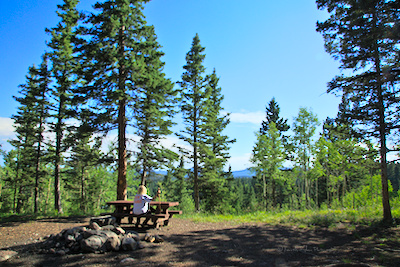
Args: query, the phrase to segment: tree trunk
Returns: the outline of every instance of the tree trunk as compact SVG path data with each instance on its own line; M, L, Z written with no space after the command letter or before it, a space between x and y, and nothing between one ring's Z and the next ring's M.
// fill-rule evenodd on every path
M319 209L319 194L318 189L319 191L318 177L316 179L316 186L315 199L316 205Z
M343 203L347 189L347 181L346 176L347 175L343 174L343 183L342 198L342 205L343 207Z
M274 178L272 181L272 194L273 206L275 209L277 205L276 196L276 184Z
M127 200L127 189L126 174L127 170L126 147L126 117L125 113L126 107L125 84L126 75L125 71L125 67L121 62L123 58L125 53L124 44L124 35L125 27L126 26L122 25L119 31L119 51L120 57L119 78L118 89L122 95L119 100L118 115L118 170L117 193L117 200Z
M142 169L141 184L145 186L146 182L146 179L149 173L147 162L147 146L149 137L149 133L146 131L143 138L142 145L142 156L143 158L142 165L143 171Z
M127 200L127 190L126 173L127 169L126 152L126 140L125 131L126 127L125 112L125 100L121 99L119 102L118 126L119 133L118 136L118 172L117 195L117 200Z
M42 107L40 111L39 126L39 130L40 128L38 139L38 143L36 159L35 183L34 202L34 213L37 213L39 209L38 204L39 206L39 188L40 168L41 152L41 148L43 137L42 131L44 116L44 110ZM45 98L45 90L43 90L42 93L42 100L46 99Z
M381 174L382 194L383 216L383 220L387 222L391 222L392 218L391 209L389 199L388 183L387 164L386 156L387 152L386 143L386 130L384 114L384 106L383 102L382 89L380 85L378 89L379 95L378 93L379 101L379 117L380 121L379 125L380 139L380 164Z
M48 184L48 188L46 196L45 204L44 209L44 213L48 212L47 211L48 203L49 203L49 199L51 192L51 175L49 178Z
M143 170L141 180L141 185L145 185L145 182L148 174L147 167L146 169L145 165L143 165Z
M39 142L38 148L36 161L35 174L35 180L34 197L34 213L36 214L38 211L39 193L39 180L40 162L40 158L39 160L40 154L40 144Z
M268 211L268 205L267 196L267 192L266 181L265 174L262 174L263 186L263 197L266 211Z
M34 199L34 213L37 213L39 208L38 209L39 201L39 185L40 171L40 167L41 149L41 145L43 136L40 132L38 143L36 158L35 180ZM40 120L40 124L39 127L41 130L42 126L42 120Z
M65 112L64 111L65 100L64 95L60 92L61 95L60 95L57 120L56 129L55 128L56 134L56 144L54 170L54 200L55 198L54 206L55 210L59 213L62 214L63 212L61 204L60 178L60 173L61 151L61 144L63 135L62 128L62 116L63 116ZM61 87L60 91L61 91L65 91Z
M389 199L388 185L387 162L386 158L387 154L386 139L386 127L387 127L385 119L385 107L382 86L383 88L382 74L379 47L378 43L376 42L374 54L374 61L376 74L378 105L379 132L380 152L380 164L381 174L382 194L383 216L383 220L387 222L392 222L392 217ZM377 25L377 20L378 20L376 12L374 12L373 17L374 25ZM377 27L374 29L377 31ZM374 38L377 40L379 38Z
M306 207L309 208L310 208L309 190L310 185L309 184L309 180L307 176L305 178L305 189Z
M194 149L193 153L194 167L194 194L195 210L198 211L200 210L200 202L199 191L198 172L198 159L197 155L198 151L197 144L197 134L195 134L194 139ZM196 127L197 125L194 126L195 130L193 131L197 131Z
M81 174L81 201L80 206L82 211L86 212L86 208L85 193L85 176L84 178L85 169L86 168L82 167Z

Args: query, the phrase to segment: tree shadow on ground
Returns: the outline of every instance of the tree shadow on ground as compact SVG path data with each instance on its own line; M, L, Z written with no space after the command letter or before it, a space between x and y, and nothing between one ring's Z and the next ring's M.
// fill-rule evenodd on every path
M174 243L179 251L179 262L194 261L200 266L250 266L323 266L342 263L365 264L370 264L374 265L378 263L384 266L400 266L400 261L395 252L382 258L382 251L377 250L374 243L363 243L351 233L344 230L340 231L331 231L327 229L312 230L308 229L301 229L284 226L243 226L236 228L217 230L207 230L192 232L186 234L168 237L168 241Z
M368 264L372 266L400 266L400 257L398 248L400 247L398 229L385 229L373 227L364 227L350 231L346 227L332 230L324 228L307 229L281 225L250 225L215 227L211 225L204 225L200 224L191 225L191 230L182 229L184 225L163 228L159 230L148 228L136 228L131 225L124 225L123 228L127 231L136 231L142 235L146 233L157 234L164 238L166 242L157 244L147 242L144 249L132 251L123 251L100 254L70 254L62 256L50 254L35 254L35 246L40 246L40 243L28 245L11 247L6 249L22 251L21 257L2 264L7 267L32 266L120 266L125 259L133 259L133 263L125 266L325 266L335 264L343 264L337 266L366 266L360 264Z
M0 221L0 227L15 227L19 225L33 221L40 222L46 222L67 223L87 223L89 220L87 216L79 216L59 217L37 218L35 217L37 216L29 215L11 215L11 216L3 218Z

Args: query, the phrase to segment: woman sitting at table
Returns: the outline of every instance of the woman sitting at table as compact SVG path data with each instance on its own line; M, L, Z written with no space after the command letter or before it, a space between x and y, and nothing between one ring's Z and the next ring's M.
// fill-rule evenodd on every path
M152 198L153 197L148 196L146 187L144 185L140 185L138 189L138 191L136 195L135 194L133 209L133 213L137 215L144 214L148 213L149 209L149 203L151 202Z
M133 212L134 214L139 215L150 213L149 205L150 201L151 203L152 197L148 196L146 187L144 185L140 185L134 199ZM137 221L136 225L137 227L140 223L140 217L137 217ZM145 218L147 219L142 223L146 225L149 219L150 218Z

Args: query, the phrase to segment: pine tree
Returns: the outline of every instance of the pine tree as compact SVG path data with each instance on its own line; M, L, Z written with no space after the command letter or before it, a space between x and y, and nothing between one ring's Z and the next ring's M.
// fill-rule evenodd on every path
M170 80L165 78L162 72L164 64L160 58L165 54L159 51L160 46L157 42L154 28L150 27L147 32L145 47L141 50L144 57L145 70L142 76L138 77L136 84L137 89L134 106L136 133L140 138L138 145L139 151L136 159L142 167L141 184L145 185L145 181L148 174L154 169L163 167L171 161L177 158L177 155L170 150L162 146L161 140L173 132L169 129L173 125L172 118L175 113L174 107L175 99L177 92L174 88Z
M280 117L280 108L274 97L273 97L266 108L266 120L262 121L262 125L260 129L260 135L268 135L269 128L271 123L273 123L278 131L282 144L285 149L285 157L288 158L290 154L286 151L290 151L290 145L288 141L288 136L284 136L284 132L288 131L290 127L288 124L286 119ZM271 182L272 191L276 193L278 187L281 185L275 180ZM276 203L275 193L273 196L273 203ZM282 191L282 188L278 188L279 191Z
M72 96L74 87L78 81L76 80L77 62L74 47L74 42L78 33L76 31L80 15L76 8L79 0L64 0L63 5L58 5L59 10L57 13L61 20L55 28L45 30L51 35L51 40L47 46L52 50L48 53L51 64L51 70L55 84L52 90L53 106L53 115L54 121L51 125L56 136L55 141L54 170L54 186L55 208L59 213L63 213L61 201L61 196L60 177L63 154L67 149L64 144L64 133L67 129L66 121L72 117Z
M46 94L48 90L50 79L50 74L47 68L47 60L45 56L40 68L30 67L29 72L26 78L27 80L26 84L21 85L22 90L20 91L21 97L14 97L21 105L19 108L18 115L13 116L17 130L16 130L18 139L12 142L16 147L20 153L19 161L20 173L24 173L23 177L35 177L32 185L25 184L31 182L24 180L24 185L20 188L26 188L29 193L29 189L33 184L34 192L34 205L33 210L36 214L39 209L39 196L40 180L42 176L41 166L41 162L44 156L44 135L44 124L49 115L47 110L48 106L47 98Z
M5 153L4 158L4 166L2 169L2 174L1 178L2 182L1 200L1 211L5 213L10 212L16 213L16 201L18 184L22 181L19 180L20 176L17 175L18 169L18 148L10 150L8 153Z
M260 129L260 133L262 134L266 134L269 128L269 125L272 121L277 129L281 134L282 136L282 133L288 131L290 127L287 123L287 119L280 118L280 108L276 101L275 100L273 97L266 108L266 120L262 122L262 126Z
M186 212L192 212L194 209L194 205L192 196L193 192L188 186L187 181L187 177L189 172L184 167L184 159L185 158L181 157L179 165L175 168L174 168L172 173L175 178L176 178L175 184L175 190L176 200L179 201L180 205L179 205L182 210Z
M183 67L185 71L182 75L182 81L179 83L182 89L181 95L182 101L181 108L185 125L185 129L181 131L181 134L178 134L179 138L188 143L193 149L190 153L190 158L193 163L193 184L195 208L198 212L200 208L199 181L199 145L201 141L200 136L201 126L204 115L204 110L203 106L205 99L205 92L207 84L206 77L204 77L205 67L202 65L205 58L204 52L205 48L201 46L198 33L193 39L191 50L186 55L186 65Z
M199 126L200 132L199 136L201 141L199 143L199 151L200 157L199 161L201 165L199 190L205 202L206 210L211 211L224 207L229 196L225 176L224 168L229 158L229 144L234 143L236 140L229 140L229 136L223 135L224 130L229 123L229 114L223 115L222 102L224 98L221 94L221 89L218 85L219 80L214 69L212 74L207 77L208 85L205 92L205 100L203 105L204 111L204 118Z
M118 129L118 166L117 199L122 200L127 198L127 182L126 178L127 168L126 128L129 120L127 112L137 98L138 89L141 84L137 84L139 78L143 76L146 70L146 57L142 47L147 47L146 40L151 27L146 25L146 21L142 12L143 6L148 0L143 1L131 0L127 1L115 0L109 0L102 3L97 3L93 6L97 11L88 18L89 28L85 31L89 40L82 58L85 63L83 70L86 81L83 93L96 101L96 105L92 107L96 114L95 122L101 130L107 130Z
M329 83L328 92L338 92L343 93L343 97L350 102L349 116L362 126L358 129L364 135L368 135L379 140L382 193L383 219L389 223L392 218L388 190L387 163L387 138L398 126L397 116L393 111L398 109L398 90L395 82L398 78L398 62L397 58L399 54L398 41L398 27L400 6L398 1L390 1L380 0L362 1L338 0L334 1L316 0L319 9L327 9L331 16L325 21L317 24L317 30L324 35L326 51L342 62L340 68L353 71L353 74L338 76Z
M102 179L99 177L90 175L90 171L104 163L111 160L103 154L100 149L102 142L99 137L95 137L87 111L81 111L79 115L79 124L73 133L71 132L66 141L71 148L70 156L67 162L67 166L69 167L66 172L65 187L69 192L70 197L69 201L72 203L79 203L79 206L73 205L74 211L88 212L91 208L91 204L97 202L98 194L89 194L90 190L100 183L95 179Z

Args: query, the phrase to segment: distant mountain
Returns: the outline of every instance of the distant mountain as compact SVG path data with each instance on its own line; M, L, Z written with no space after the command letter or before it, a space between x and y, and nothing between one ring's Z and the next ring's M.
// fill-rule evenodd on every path
M232 173L233 177L236 178L250 178L254 176L255 174L255 172L250 170L251 169L244 169L246 170L234 171ZM157 170L155 173L159 175L161 175L165 176L167 173L167 171L163 170Z
M156 170L155 173L159 174L164 176L167 175L167 171L165 170Z
M232 173L234 178L250 178L254 176L255 174L255 172L250 170L251 169L244 169L246 170L234 171Z
M247 169L237 171L233 171L232 174L234 178L251 178L255 176L256 175L254 171L251 171L249 168ZM163 175L163 176L167 174L167 171L162 170L158 170L157 172L156 170L156 174ZM292 167L283 167L279 169L283 171L288 171L292 170Z

